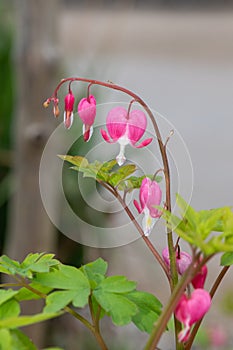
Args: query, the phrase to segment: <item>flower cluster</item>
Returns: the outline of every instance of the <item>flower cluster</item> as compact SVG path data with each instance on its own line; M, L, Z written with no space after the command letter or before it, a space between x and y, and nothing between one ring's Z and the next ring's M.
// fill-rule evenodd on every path
M130 144L132 146L136 148L141 148L151 144L152 138L146 139L136 146L136 144L141 138L145 132L147 125L147 119L145 113L140 110L134 110L130 111L130 107L127 111L124 107L119 106L110 110L107 116L106 125L108 133L105 130L101 129L101 133L104 140L109 143L119 143L120 147L120 151L116 159L119 166L123 165L126 160L124 153L126 145ZM88 92L87 97L80 100L77 110L79 116L83 123L83 133L84 141L89 141L93 132L93 126L96 115L96 98ZM69 85L69 90L64 100L65 109L64 112L64 126L68 129L72 126L75 98ZM44 103L44 107L48 107L52 100L54 105L53 112L55 117L58 117L60 113L58 105L59 101L57 97L50 97Z
M96 101L94 95L89 95L85 98L81 99L78 104L78 109L77 107L78 114L83 123L83 133L84 141L89 141L93 131L93 126L96 115ZM64 107L64 126L68 129L70 129L73 123L73 117L75 98L72 91L70 87L68 93L65 97L64 100L65 109ZM52 100L54 105L53 110L54 116L57 117L61 114L60 113L58 105L59 101L57 97L53 97L47 99L44 103L44 107L48 107Z
M184 293L179 301L175 311L175 315L178 320L183 323L184 327L183 329L179 334L179 342L185 342L189 339L190 332L192 325L198 321L206 314L209 309L211 305L211 298L209 293L205 289L204 291L204 286L207 275L208 270L206 265L203 265L198 273L194 277L191 281L194 291L190 294ZM192 263L192 257L186 252L182 251L181 252L179 248L176 252L176 263L177 271L182 276ZM163 258L167 266L170 267L169 252L167 246L162 253Z

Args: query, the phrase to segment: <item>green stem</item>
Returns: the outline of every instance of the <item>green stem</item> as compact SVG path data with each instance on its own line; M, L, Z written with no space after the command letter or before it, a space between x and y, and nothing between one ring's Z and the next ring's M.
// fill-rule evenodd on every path
M93 309L93 305L91 296L89 296L89 301L88 299L89 307L93 324L93 333L102 350L108 350L108 349L101 334L99 325L100 313L101 310L99 305L99 307L96 316Z

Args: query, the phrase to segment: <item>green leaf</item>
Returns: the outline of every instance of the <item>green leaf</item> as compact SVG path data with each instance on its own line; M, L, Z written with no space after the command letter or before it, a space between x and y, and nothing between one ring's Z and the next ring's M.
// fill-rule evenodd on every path
M18 273L19 270L20 272L20 266L19 262L16 261L9 258L8 256L4 255L0 257L0 272L1 272L14 275L14 274Z
M123 181L120 182L117 187L118 187L118 190L123 191L131 191L134 189L139 189L144 178L147 177L151 179L154 178L154 175L147 175L149 174L140 177L134 176L129 177ZM156 176L155 181L158 183L162 181L162 177L160 176Z
M2 304L1 303L0 310L0 320L2 319L6 319L6 318L18 316L20 313L20 308L19 304L16 300L12 299L7 301Z
M79 169L79 167L86 168L88 165L89 164L87 159L83 157L79 156L62 155L59 155L57 156L63 160L67 161L72 164L78 167Z
M233 265L233 252L226 252L226 253L222 255L221 260L221 266L228 266Z
M48 273L43 273L37 274L37 275L34 279L34 281L48 287L69 290L67 289L76 290L84 290L89 292L89 288L90 289L88 280L80 270L72 266L65 265L61 264L59 267L59 269Z
M9 289L8 290L0 289L0 305L4 303L8 300L14 297L18 292L13 290Z
M68 290L70 291L56 291L50 294L46 299L46 305L44 309L44 312L56 312L61 310L66 306L72 302L75 307L84 307L87 303L87 295L83 293L80 293L80 291L72 290Z
M136 282L127 280L128 279L124 276L112 276L108 277L104 280L101 283L98 287L106 292L117 293L127 293L135 289L136 287Z
M118 326L122 326L127 324L131 322L132 317L136 314L138 310L136 305L128 299L128 298L121 294L111 293L106 292L102 290L98 290L93 292L94 295L97 301L105 311L106 313L110 315L114 324Z
M80 269L85 275L88 279L90 283L91 288L93 289L103 280L107 270L108 264L101 258L99 258L93 262L83 265Z
M161 313L162 305L158 299L153 295L149 293L145 292L137 291L133 291L133 292L127 294L128 299L136 304L138 308L138 310L137 314L132 317L132 320L137 327L142 331L144 331L148 333L151 333L152 329L153 329L154 325Z
M127 280L126 276L110 276L103 280L97 287L93 292L94 297L98 303L104 310L107 314L111 316L113 323L117 325L123 325L127 324L131 322L132 316L136 314L138 310L136 305L126 297L127 293L132 291L136 288L136 283L132 281Z
M115 187L116 186L123 180L136 171L136 165L132 164L127 164L129 165L122 166L116 171L111 173L111 174L108 181L109 183L110 184Z
M8 350L12 349L12 341L10 331L7 329L0 329L0 349L3 350Z
M12 341L11 350L37 350L37 349L30 339L22 332L21 331L17 329L12 329L14 330L10 330L10 333Z
M50 319L61 315L62 313L60 312L56 312L58 313L41 313L36 315L30 316L8 317L10 318L0 320L0 328L7 328L11 329L25 326L33 324Z

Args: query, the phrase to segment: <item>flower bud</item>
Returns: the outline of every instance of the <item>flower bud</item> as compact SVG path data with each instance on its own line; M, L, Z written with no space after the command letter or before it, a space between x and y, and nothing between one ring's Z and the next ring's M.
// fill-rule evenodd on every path
M70 90L68 94L65 97L65 103L64 120L64 124L67 129L69 129L71 126L73 122L73 111L74 103L75 99L73 94L71 90Z

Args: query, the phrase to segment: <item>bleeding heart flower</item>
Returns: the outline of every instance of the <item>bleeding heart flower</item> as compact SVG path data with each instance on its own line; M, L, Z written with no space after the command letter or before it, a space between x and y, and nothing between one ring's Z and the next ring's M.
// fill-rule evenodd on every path
M155 219L160 217L161 216L161 212L154 206L159 206L161 202L162 192L157 182L153 181L146 177L146 178L143 179L140 189L139 196L140 205L136 200L134 200L134 204L139 213L143 213L144 215L142 225L145 236L149 236L154 225L156 221Z
M101 132L103 139L109 143L113 143L118 142L120 145L120 152L116 158L117 161L120 166L124 163L126 159L124 154L125 146L130 143L132 147L141 148L147 146L152 140L152 138L147 139L142 142L138 145L135 145L140 139L143 135L146 129L147 123L147 119L145 114L140 110L134 110L128 113L126 109L122 107L114 107L108 114L106 123L108 134L105 130L101 129Z
M191 282L193 286L195 289L200 288L204 288L205 281L207 276L208 270L206 265L203 265L201 269L192 280Z
M69 129L71 126L73 122L73 111L74 103L75 99L73 94L71 90L70 90L68 94L65 97L65 103L64 120L64 124L67 129Z
M189 298L186 294L183 294L175 310L175 315L178 320L184 324L184 329L179 333L178 338L180 342L186 342L189 337L191 326L202 318L208 311L211 305L211 298L209 293L203 289L195 289Z
M96 101L95 96L91 95L87 98L85 98L81 99L78 105L78 113L80 117L83 122L83 133L84 141L89 141L92 135L93 131L93 126L92 126L94 122L96 114Z
M176 262L177 270L180 275L183 275L192 262L192 257L187 253L183 251L176 251ZM162 254L164 260L168 267L170 267L170 264L169 251L167 246L163 251Z

